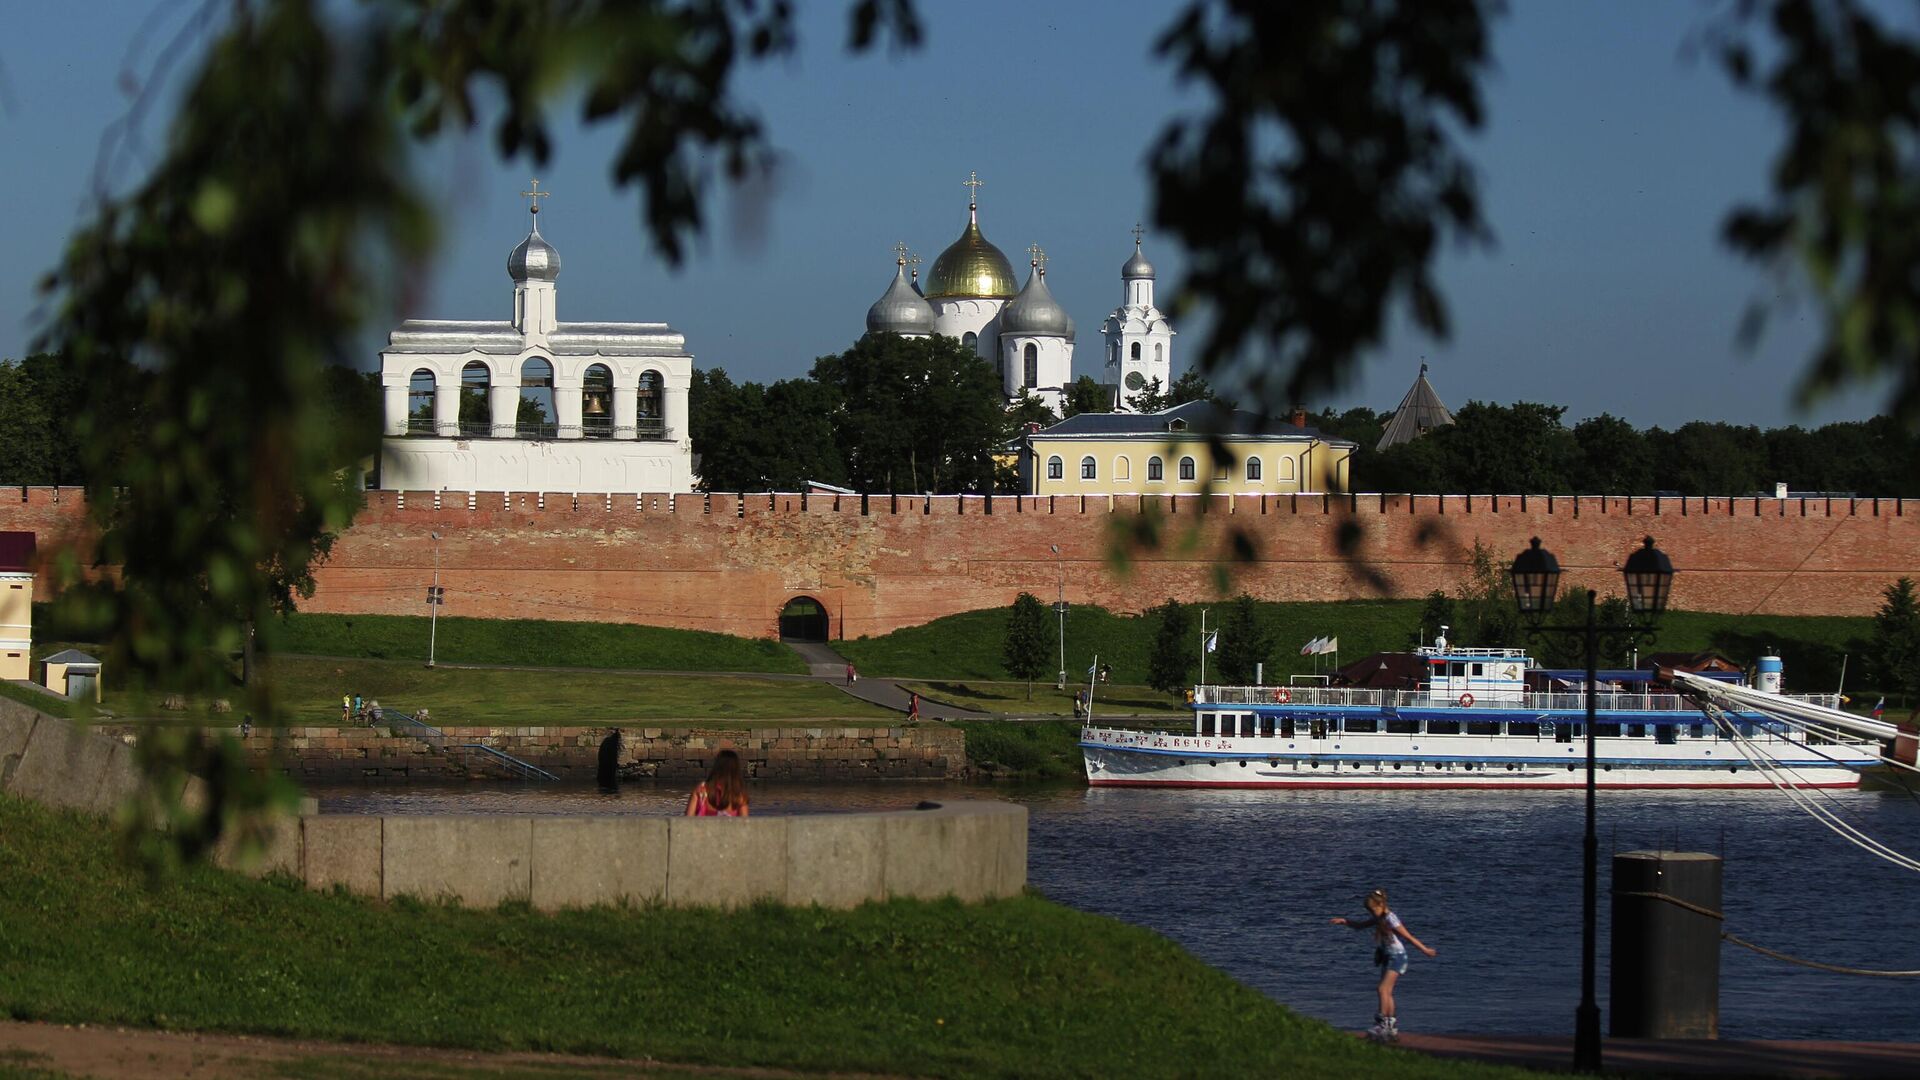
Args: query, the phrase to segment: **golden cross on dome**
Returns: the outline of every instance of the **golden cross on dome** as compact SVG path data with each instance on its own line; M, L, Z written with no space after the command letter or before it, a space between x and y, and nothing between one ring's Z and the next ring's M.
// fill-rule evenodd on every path
M911 274L917 281L918 267L921 263L921 258L916 254L909 253L907 260L908 265L912 268Z
M897 264L904 265L907 261L910 253L907 245L903 242L897 242L893 249L897 257Z
M1144 230L1137 221L1136 224L1132 230L1132 234L1136 242L1136 247L1140 246L1142 239Z
M539 213L539 206L538 199L550 197L552 192L539 190L540 181L535 177L531 182L532 190L520 192L520 196L532 199L530 212L535 214Z
M1033 266L1037 268L1043 266L1046 260L1045 252L1036 242L1027 249L1031 257Z
M970 205L977 203L977 189L984 185L984 181L978 180L976 171L970 169L969 180L963 182L963 186L968 186L970 189L969 199Z

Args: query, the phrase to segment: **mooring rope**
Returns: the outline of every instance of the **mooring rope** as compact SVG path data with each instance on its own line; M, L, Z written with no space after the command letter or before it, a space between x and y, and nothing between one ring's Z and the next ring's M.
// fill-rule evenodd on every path
M1788 955L1745 940L1722 929L1720 935L1722 939L1769 957L1797 965L1834 973L1875 977L1920 977L1920 970L1902 971L1866 969L1829 964ZM1616 890L1613 895L1662 901L1714 920L1724 922L1725 914L1662 892Z

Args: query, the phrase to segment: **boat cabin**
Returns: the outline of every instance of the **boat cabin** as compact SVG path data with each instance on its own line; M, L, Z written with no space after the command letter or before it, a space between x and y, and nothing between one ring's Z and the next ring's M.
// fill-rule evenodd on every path
M1426 700L1432 704L1520 706L1524 704L1527 690L1527 676L1534 662L1523 650L1503 648L1462 648L1437 645L1419 648L1418 655L1427 663L1428 673L1425 685Z

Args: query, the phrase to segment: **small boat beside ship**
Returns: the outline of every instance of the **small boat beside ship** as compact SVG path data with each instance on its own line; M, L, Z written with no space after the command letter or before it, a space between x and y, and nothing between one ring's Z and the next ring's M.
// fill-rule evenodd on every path
M1348 688L1318 684L1283 686L1195 686L1192 731L1149 731L1085 726L1080 740L1090 785L1246 788L1576 788L1586 784L1586 673L1541 669L1523 649L1449 647L1443 639L1416 652L1426 675L1409 689ZM1599 673L1596 707L1596 784L1608 788L1680 788L1857 787L1861 770L1880 761L1881 742L1841 727L1811 727L1759 707L1773 702L1817 713L1839 709L1838 694L1782 695L1778 657L1764 657L1745 706L1705 708L1649 671ZM1739 673L1691 677L1744 686Z

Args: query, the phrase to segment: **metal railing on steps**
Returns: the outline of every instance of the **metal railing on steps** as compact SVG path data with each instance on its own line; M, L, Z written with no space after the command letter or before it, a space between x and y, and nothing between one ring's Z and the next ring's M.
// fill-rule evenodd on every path
M478 761L505 770L522 779L559 780L557 776L529 762L485 744L457 742L440 729L401 710L383 708L372 722L377 725L386 725L395 732L404 731L444 754L452 750L458 750L477 757Z

